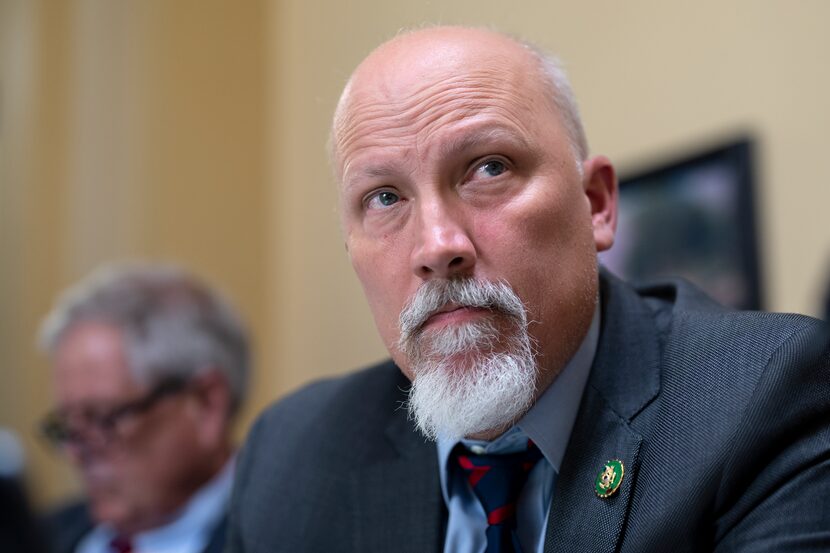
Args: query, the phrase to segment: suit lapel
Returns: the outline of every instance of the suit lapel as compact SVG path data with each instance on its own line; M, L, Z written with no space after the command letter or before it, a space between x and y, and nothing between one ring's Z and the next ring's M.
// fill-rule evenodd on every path
M587 551L599 553L616 551L623 532L630 502L635 488L642 437L630 425L631 420L656 397L660 386L660 346L654 313L636 293L613 277L603 272L601 282L603 300L601 337L597 354L556 484L545 536L545 553ZM624 464L624 477L615 495L602 499L594 492L594 482L608 460L617 459Z
M616 551L617 543L624 525L638 466L638 455L642 438L634 432L611 411L601 404L601 400L595 393L589 392L583 397L582 413L591 413L590 417L580 415L574 428L564 462L557 481L545 536L545 553L559 552L588 551L600 553ZM594 490L595 478L610 459L619 459L624 465L624 475L619 490L613 495L604 499L598 497Z
M392 416L386 430L386 438L391 444L392 454L360 469L352 474L350 492L354 517L354 551L394 551L404 553L441 552L443 545L446 511L441 494L436 446L416 433L404 410L398 409Z

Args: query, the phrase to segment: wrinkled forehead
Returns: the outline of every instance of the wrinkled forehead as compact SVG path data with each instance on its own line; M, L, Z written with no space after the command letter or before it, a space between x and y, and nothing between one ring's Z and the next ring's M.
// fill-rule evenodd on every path
M442 123L441 118L461 118L488 110L498 112L520 123L522 114L544 99L537 63L524 47L503 37L485 37L489 40L466 41L456 39L411 40L384 45L368 57L354 73L339 102L332 130L333 163L340 177L348 160L365 140L386 140L394 143L395 134L410 134L415 130Z

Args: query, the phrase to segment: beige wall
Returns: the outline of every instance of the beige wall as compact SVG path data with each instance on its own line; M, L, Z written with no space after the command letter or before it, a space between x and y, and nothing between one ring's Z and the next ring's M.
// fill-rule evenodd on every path
M345 371L385 355L341 243L324 146L334 102L350 71L371 48L400 29L428 21L490 25L521 35L559 53L569 69L594 151L608 154L624 168L747 128L761 140L763 253L772 309L816 313L830 258L830 228L823 213L830 202L830 167L823 159L830 121L830 36L823 27L830 18L830 2L812 1L595 2L497 1L422 2L289 0L275 1L0 1L0 369L0 425L10 425L25 437L39 500L48 501L72 489L68 475L33 438L32 424L49 406L48 372L31 345L37 324L58 290L104 259L134 255L179 259L206 275L235 299L256 333L260 362L252 402L243 422L268 401L313 378Z

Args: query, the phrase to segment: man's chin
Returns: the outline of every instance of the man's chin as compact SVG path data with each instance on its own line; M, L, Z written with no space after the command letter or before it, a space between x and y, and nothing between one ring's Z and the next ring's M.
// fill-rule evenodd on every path
M417 375L410 391L408 406L409 414L421 432L428 438L434 440L441 438L454 439L477 436L488 438L498 436L525 414L535 397L535 374L532 367L524 366L509 356L499 356L502 362L492 363L487 368L475 363L466 366L446 363Z
M510 428L524 415L524 411L515 413L511 416L505 416L504 412L483 413L482 419L477 421L468 421L463 425L456 425L440 428L435 428L432 433L433 439L438 440L458 441L464 439L491 441L501 435ZM426 437L430 435L420 430Z
M492 420L481 424L470 424L459 426L418 425L419 432L427 439L433 441L445 440L452 442L459 441L463 439L483 440L488 441L495 439L509 429L522 416L520 415L506 419L502 418L494 424Z
M457 440L463 439L467 439L487 441L491 441L502 435L504 433L516 423L520 417L493 428L468 434L457 438Z
M426 361L432 365L440 363L444 366L442 369L449 379L459 379L466 375L471 375L480 365L482 360L486 358L488 353L473 349L461 352L457 352L446 355L440 355L430 356Z
M122 500L113 497L103 498L90 497L90 510L93 519L101 523L104 523L117 529L122 530L129 525L130 518L130 511Z

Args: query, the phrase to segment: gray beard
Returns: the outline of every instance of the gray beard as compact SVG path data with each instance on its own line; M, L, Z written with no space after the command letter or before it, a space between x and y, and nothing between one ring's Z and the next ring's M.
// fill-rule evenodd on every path
M482 433L505 430L527 411L535 399L537 371L532 341L527 331L526 312L519 299L506 284L468 280L459 281L440 281L425 284L401 316L401 350L408 356L414 377L407 404L409 415L421 432L430 440L444 439L455 440ZM504 332L490 319L446 327L437 331L420 331L420 327L433 311L450 302L492 309L494 314L509 320L509 330Z

